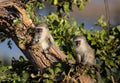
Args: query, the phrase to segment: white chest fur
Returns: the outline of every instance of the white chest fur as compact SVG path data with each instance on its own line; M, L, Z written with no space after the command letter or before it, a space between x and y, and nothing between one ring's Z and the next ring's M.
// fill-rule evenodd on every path
M46 41L45 41L41 43L41 46L43 50L45 50L49 48L49 43Z

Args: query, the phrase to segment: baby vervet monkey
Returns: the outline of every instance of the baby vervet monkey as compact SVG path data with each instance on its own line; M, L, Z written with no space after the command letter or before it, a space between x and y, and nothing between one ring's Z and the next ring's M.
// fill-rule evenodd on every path
M42 24L38 24L35 28L35 33L33 41L33 44L37 44L38 42L38 44L43 50L47 52L47 50L53 43L54 45L54 40L49 31L48 27L46 25L41 23Z
M96 64L94 52L93 50L88 43L86 39L83 35L76 35L73 39L73 44L75 48L76 54L77 63L81 63L82 65L86 65L91 66Z

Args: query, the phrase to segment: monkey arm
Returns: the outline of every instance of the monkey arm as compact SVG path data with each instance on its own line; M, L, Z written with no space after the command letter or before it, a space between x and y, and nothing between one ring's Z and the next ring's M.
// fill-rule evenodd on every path
M85 65L87 64L89 66L95 65L96 63L95 59L94 54L87 52L89 53L85 53L83 59L82 64Z
M82 58L81 64L82 63L84 65L86 65L88 61L88 55L86 54L84 54Z
M79 54L78 53L76 57L77 63L81 63L81 55Z

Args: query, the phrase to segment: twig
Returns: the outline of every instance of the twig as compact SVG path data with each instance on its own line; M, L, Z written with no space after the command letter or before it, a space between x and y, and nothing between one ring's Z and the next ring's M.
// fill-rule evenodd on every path
M114 77L112 76L111 75L112 83L115 83Z

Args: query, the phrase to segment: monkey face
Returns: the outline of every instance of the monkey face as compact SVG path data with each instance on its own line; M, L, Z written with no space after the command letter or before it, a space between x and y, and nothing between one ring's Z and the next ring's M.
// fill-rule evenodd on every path
M73 43L75 47L79 47L84 45L85 42L86 44L86 38L82 35L77 35L73 37Z
M81 44L81 40L77 41L75 41L75 44L78 48Z
M39 42L40 37L39 33L35 33L34 39L33 40L33 44L35 44Z
M37 33L42 33L43 29L41 28L36 28L35 31Z
M34 39L33 40L33 44L34 44L38 43L41 38L41 33L42 35L43 29L40 27L36 27L35 30Z
M78 39L74 39L76 40L73 40L73 44L75 47L79 47L81 45L82 41L83 40Z

